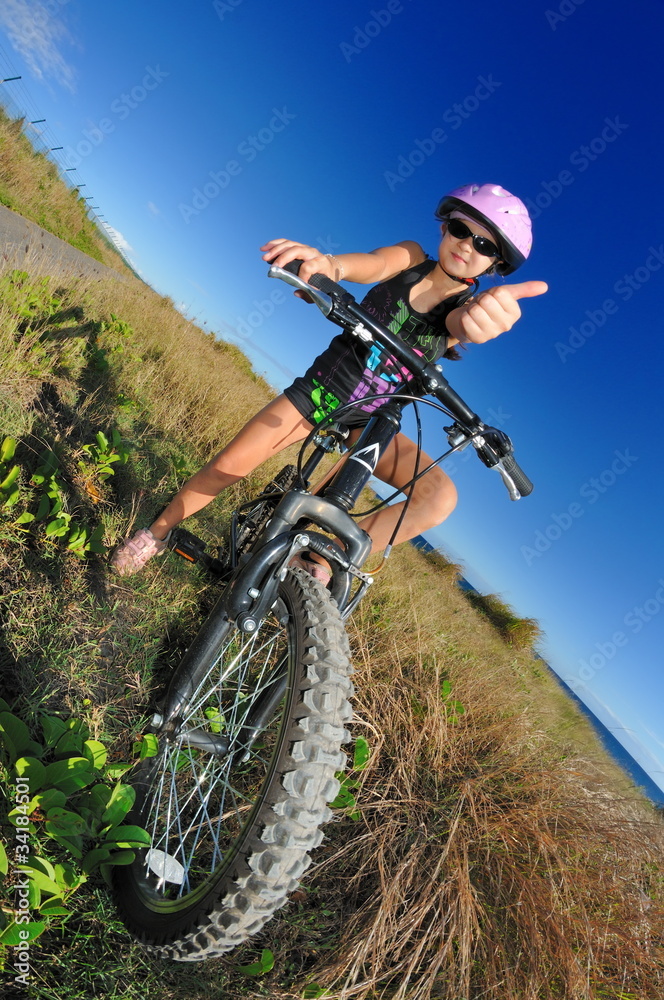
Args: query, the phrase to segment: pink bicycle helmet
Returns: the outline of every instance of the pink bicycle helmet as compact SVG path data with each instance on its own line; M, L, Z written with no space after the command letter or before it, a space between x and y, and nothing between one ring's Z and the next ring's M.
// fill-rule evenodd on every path
M532 245L532 225L527 208L521 200L500 186L493 184L469 184L453 190L442 198L435 213L437 218L444 222L454 210L462 212L496 234L503 259L496 267L497 272L502 275L510 274L523 264L530 252Z

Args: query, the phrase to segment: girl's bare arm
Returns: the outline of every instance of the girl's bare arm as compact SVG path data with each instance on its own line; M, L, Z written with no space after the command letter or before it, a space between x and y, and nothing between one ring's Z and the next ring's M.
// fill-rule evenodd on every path
M286 239L277 239L270 241L260 248L266 261L281 267L295 259L300 259L304 261L299 273L302 278L307 281L314 273L322 273L336 281L343 279L349 281L362 284L369 284L387 280L400 272L425 260L426 256L420 245L413 241L404 241L395 245L379 248L367 253L354 253L327 255L313 247Z

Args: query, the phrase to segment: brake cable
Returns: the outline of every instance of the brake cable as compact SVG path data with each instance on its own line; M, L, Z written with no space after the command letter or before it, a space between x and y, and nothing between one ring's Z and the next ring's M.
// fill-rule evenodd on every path
M383 557L377 568L371 570L371 575L374 576L383 570L390 555L395 541L411 502L418 476L422 446L422 428L418 404L416 401L413 405L417 431L417 446L413 477L407 485L397 491L406 495L401 512L393 532L383 552ZM381 503L381 507L387 505Z

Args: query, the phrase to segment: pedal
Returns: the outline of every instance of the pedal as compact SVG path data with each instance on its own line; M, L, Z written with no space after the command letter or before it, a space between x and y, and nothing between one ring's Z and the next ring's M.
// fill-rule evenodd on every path
M172 531L168 544L168 548L191 563L201 562L207 562L210 558L205 551L206 545L202 540L185 529L179 528Z
M206 550L206 543L185 529L179 528L173 530L168 543L168 548L181 557L192 563L198 563L215 576L226 577L230 568L225 553L224 546L218 546L216 556L210 555Z

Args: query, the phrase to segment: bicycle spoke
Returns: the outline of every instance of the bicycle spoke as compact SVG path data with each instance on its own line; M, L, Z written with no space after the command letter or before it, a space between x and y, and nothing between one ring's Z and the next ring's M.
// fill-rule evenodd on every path
M269 772L276 742L269 734L270 727L278 731L282 712L278 710L260 739L260 746L252 750L257 735L250 720L254 706L265 703L276 684L282 683L288 662L288 620L281 612L280 619L273 613L256 633L246 637L233 630L224 642L212 673L200 681L184 709L177 735L165 743L159 775L147 804L146 826L152 837L152 848L145 855L144 869L147 880L154 879L154 891L165 900L187 895L223 863L260 797L265 778ZM204 734L220 735L228 740L228 752L221 757L205 746ZM188 731L194 742L187 742Z

